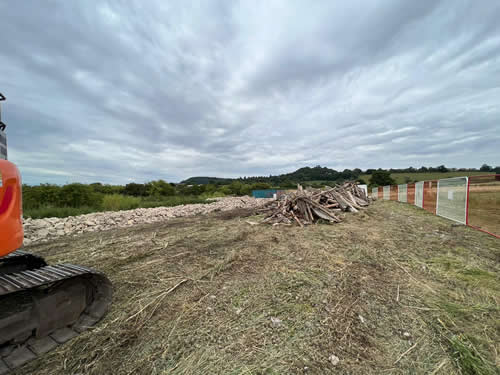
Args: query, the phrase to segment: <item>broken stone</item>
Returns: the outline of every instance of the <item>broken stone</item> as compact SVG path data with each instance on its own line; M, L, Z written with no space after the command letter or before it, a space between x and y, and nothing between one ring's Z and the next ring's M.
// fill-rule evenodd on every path
M332 365L335 366L339 364L340 360L336 355L332 354L329 356L329 360Z

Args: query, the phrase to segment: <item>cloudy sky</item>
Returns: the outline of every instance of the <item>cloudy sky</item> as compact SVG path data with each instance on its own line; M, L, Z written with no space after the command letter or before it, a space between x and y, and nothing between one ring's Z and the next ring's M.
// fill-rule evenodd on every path
M116 183L139 182L162 178L172 182L198 175L229 177L276 174L318 164L337 169L422 166L479 167L483 162L500 166L500 1L403 1L399 0L373 1L271 1L76 1L0 0L0 91L8 98L2 107L3 120L8 124L9 159L19 165L25 183L107 182Z

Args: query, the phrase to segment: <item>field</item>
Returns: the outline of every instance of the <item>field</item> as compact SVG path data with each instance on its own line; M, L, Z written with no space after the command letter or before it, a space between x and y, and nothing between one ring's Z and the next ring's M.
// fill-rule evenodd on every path
M484 233L450 222L409 205L379 200L362 213L346 215L344 222L335 225L319 224L304 228L251 225L246 222L258 220L248 211L234 211L84 235L31 246L26 249L41 254L50 262L67 262L95 267L108 274L115 287L114 303L110 312L98 326L42 358L18 370L16 374L326 374L498 374L500 344L500 241Z
M430 173L392 173L391 176L396 182L398 184L402 184L406 183L406 176L413 181L417 181L434 180L446 178L468 176L479 175L492 174L488 172L446 172L442 173L436 172ZM366 182L370 184L371 175L364 174L359 176Z

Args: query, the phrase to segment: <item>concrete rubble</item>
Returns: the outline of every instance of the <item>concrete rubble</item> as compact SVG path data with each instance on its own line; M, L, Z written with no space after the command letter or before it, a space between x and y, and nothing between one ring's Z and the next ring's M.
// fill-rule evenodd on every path
M248 208L257 208L269 201L268 199L257 199L252 197L245 196L241 197L231 197L217 198L213 199L213 203L207 204L190 204L171 207L141 208L131 210L110 212L101 212L63 218L30 219L30 218L23 219L24 229L24 245L28 245L34 242L44 242L54 238L88 232L92 232L128 227L139 224L144 224L165 221L173 218L198 215L203 215L217 211L227 211L235 209Z

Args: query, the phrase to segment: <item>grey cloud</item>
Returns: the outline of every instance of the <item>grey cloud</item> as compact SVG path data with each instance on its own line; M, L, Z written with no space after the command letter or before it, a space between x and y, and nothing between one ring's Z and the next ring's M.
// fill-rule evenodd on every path
M47 182L96 181L121 183L162 178L176 182L191 175L233 176L287 172L305 165L320 164L339 169L418 166L423 165L478 166L483 163L500 164L498 125L500 92L500 6L496 2L446 1L402 2L398 1L312 2L230 2L96 1L80 2L27 0L0 3L0 17L4 36L0 52L0 91L8 95L3 114L8 126L10 159L18 164L27 183Z

